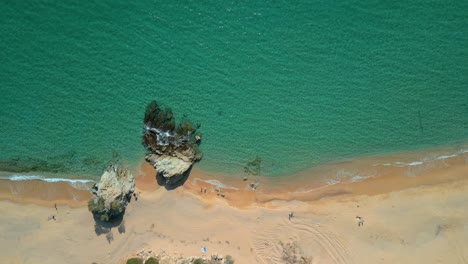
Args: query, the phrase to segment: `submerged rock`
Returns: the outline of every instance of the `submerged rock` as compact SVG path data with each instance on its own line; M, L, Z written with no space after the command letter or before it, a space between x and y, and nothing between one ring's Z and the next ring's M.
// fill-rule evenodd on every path
M146 157L146 161L150 163L157 171L156 177L159 184L171 188L181 184L187 178L193 164L201 159L202 155L198 147L201 141L201 135L196 132L196 127L184 117L176 126L172 112L168 107L163 111L154 100L148 106L145 113L142 144L151 152Z
M101 221L108 221L118 216L122 216L128 203L130 200L135 188L135 180L133 175L127 170L123 169L119 166L110 165L101 177L100 181L92 187L94 196L88 203L88 208L91 213Z

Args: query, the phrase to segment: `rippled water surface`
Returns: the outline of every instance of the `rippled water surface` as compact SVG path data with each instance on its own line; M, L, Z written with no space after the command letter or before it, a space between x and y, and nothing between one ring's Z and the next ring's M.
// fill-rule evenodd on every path
M185 114L193 121L202 124L204 159L197 166L206 171L233 173L241 172L244 164L258 156L262 158L264 173L272 176L290 174L319 164L362 156L459 144L468 140L468 5L466 1L348 1L344 4L331 1L284 1L264 2L188 1L184 3L151 1L67 1L3 1L0 5L0 170L13 172L38 171L99 175L105 165L116 153L132 165L141 160L145 151L141 144L142 120L146 104L154 99L172 108L178 118Z

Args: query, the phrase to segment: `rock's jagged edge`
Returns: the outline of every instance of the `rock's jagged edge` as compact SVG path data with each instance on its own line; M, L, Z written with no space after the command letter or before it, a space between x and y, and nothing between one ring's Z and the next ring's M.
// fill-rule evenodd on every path
M135 254L132 254L124 258L120 263L127 263L127 260L131 259L135 259L140 260L145 262L158 263L172 264L191 263L214 264L234 264L235 262L231 255L221 255L217 253L212 254L209 258L206 256L191 256L185 257L178 254L173 255L168 253L163 250L157 253L153 250L148 250L144 249L139 252Z
M124 214L127 205L135 189L135 178L129 171L121 168L121 166L115 165L109 165L108 167L101 177L100 181L95 184L92 189L94 196L88 203L88 208L99 221L109 221Z
M201 140L201 135L196 131L196 127L189 121L185 117L176 125L171 109L167 108L163 111L159 106L156 101L152 101L147 107L144 120L142 144L152 152L146 155L146 161L150 163L157 171L156 177L158 184L170 189L174 188L182 184L188 176L193 164L201 159L202 155L198 147Z

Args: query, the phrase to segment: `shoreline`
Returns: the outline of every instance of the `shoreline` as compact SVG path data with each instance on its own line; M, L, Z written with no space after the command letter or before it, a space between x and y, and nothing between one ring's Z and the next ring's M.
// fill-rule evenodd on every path
M223 200L233 207L244 208L266 204L275 200L289 201L293 200L306 201L314 201L331 196L374 195L387 193L425 185L439 184L464 179L464 172L468 172L468 149L456 155L447 156L443 159L434 158L421 164L401 166L388 166L389 162L396 160L414 160L415 153L395 156L376 156L330 164L326 164L306 170L294 175L280 177L260 176L252 176L246 181L242 180L242 175L225 175L205 172L195 167L192 171L184 185L172 191L178 193L189 193L198 199L207 202L215 198ZM37 179L19 181L0 179L0 200L7 200L18 203L30 203L39 205L50 206L56 204L68 205L72 207L84 207L92 196L88 190L93 183L83 184L76 188L68 182L63 181L55 182L50 182ZM138 167L132 170L136 178L136 192L143 193L153 192L163 187L159 186L155 179L156 172L154 168L143 160ZM252 183L258 183L259 187L255 191L248 186ZM429 156L426 154L416 153L421 156ZM360 174L352 175L355 170ZM200 191L206 188L206 194Z

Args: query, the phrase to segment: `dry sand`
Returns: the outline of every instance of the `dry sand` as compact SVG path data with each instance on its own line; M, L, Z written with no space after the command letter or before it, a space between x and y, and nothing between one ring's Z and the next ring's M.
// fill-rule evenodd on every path
M264 263L288 263L283 258L286 253L292 251L317 263L468 263L468 163L466 155L446 162L442 165L426 168L416 176L408 177L407 169L399 168L389 169L380 177L366 179L360 182L320 187L315 183L307 185L307 172L302 173L289 183L284 179L259 179L261 185L257 191L249 190L241 179L218 177L194 170L184 186L170 192L157 186L154 179L154 169L144 164L137 182L139 200L130 202L122 226L112 228L109 233L98 235L91 215L86 208L87 195L64 185L24 183L19 187L6 187L6 183L1 184L0 207L2 216L0 220L0 263L118 263L125 257L136 253L143 249L158 253L189 256L201 255L200 247L206 246L208 258L212 253L231 254L237 264ZM206 182L215 179L238 190L220 188L225 197L221 197L214 186ZM363 216L364 226L358 227L355 215ZM56 215L57 221L47 220L49 215ZM39 195L44 189L50 194L46 197ZM289 221L288 214L291 210L296 215ZM199 193L202 188L207 188L207 193ZM60 188L60 192L54 192L50 189ZM58 203L58 212L53 206ZM29 190L35 194L26 195Z

